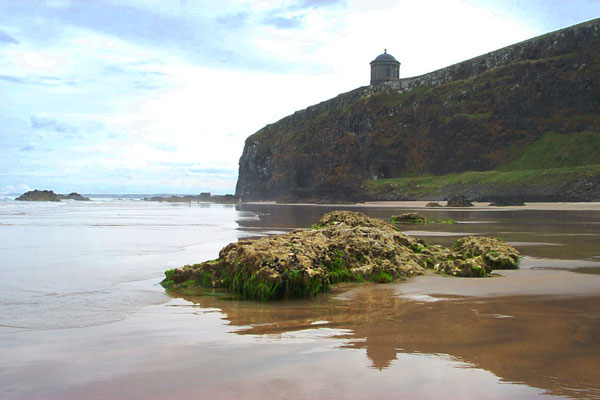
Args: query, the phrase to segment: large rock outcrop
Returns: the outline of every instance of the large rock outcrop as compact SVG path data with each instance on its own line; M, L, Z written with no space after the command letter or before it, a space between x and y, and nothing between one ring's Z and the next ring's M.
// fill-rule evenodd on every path
M368 198L363 186L366 179L395 177L404 173L443 174L454 172L491 170L503 165L514 157L516 151L536 142L546 133L600 132L600 19L532 39L422 76L360 88L300 111L262 129L247 139L240 161L236 195L248 200L358 200ZM585 181L579 184L569 182L568 193L564 181L554 185L527 185L517 190L536 200L565 200L595 193ZM507 191L504 186L480 188L484 196L496 199ZM456 188L468 194L469 188Z
M220 251L218 259L167 271L162 284L166 289L195 291L199 288L224 288L245 298L265 300L293 297L309 297L329 290L332 284L343 282L361 282L365 280L384 283L424 273L427 268L449 275L467 277L485 277L495 268L517 268L520 256L515 249L498 239L473 237L457 242L456 247L451 249L438 245L431 246L421 240L404 235L392 225L381 220L370 218L361 213L346 211L335 211L325 215L309 230L297 230L289 233L253 240L244 240L229 244Z
M60 202L62 198L52 190L37 190L29 191L14 199L17 201L41 201Z
M59 202L62 200L89 201L90 199L78 193L74 192L67 195L58 194L51 190L37 190L29 191L16 198L15 200L20 201L42 201Z

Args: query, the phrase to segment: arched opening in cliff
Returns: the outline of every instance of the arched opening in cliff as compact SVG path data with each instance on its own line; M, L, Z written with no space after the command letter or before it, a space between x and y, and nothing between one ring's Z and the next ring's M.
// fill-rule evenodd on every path
M378 174L378 178L381 179L391 178L392 177L392 173L391 169L389 165L382 165L379 167Z

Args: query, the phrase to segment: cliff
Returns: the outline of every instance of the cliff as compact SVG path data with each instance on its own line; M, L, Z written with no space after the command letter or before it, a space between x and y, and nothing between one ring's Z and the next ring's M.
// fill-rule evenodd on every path
M507 47L425 75L356 89L300 111L262 129L248 138L240 161L236 195L246 200L266 199L287 200L339 200L433 198L462 193L478 199L502 197L507 185L475 179L471 183L443 184L431 191L415 190L394 180L418 176L451 176L469 171L511 171L538 170L534 184L517 181L508 184L524 189L531 199L550 200L600 196L592 183L600 179L600 168L585 168L600 165L600 152L591 153L588 145L600 147L600 18ZM539 171L550 168L580 168L580 172L568 175L572 181L539 182ZM560 148L552 147L543 154L534 152L543 138L543 143L562 143ZM533 154L541 158L527 164L526 159ZM581 146L582 137L587 146Z

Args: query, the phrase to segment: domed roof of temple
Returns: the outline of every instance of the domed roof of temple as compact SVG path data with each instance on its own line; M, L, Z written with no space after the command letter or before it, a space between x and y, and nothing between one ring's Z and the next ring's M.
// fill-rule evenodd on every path
M383 53L376 57L372 62L398 62L393 56L387 53L387 49L385 49Z

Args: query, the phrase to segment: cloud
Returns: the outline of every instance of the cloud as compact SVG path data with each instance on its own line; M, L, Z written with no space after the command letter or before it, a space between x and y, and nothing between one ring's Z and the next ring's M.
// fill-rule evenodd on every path
M8 82L22 84L26 83L28 82L24 79L19 77L6 75L0 75L0 80L6 81Z
M0 31L0 43L18 44L19 42L14 38L5 32L1 30Z
M33 143L31 143L27 145L20 148L19 150L22 152L30 152L36 149L37 147L37 145Z
M4 195L22 193L32 190L28 185L22 184L20 185L6 185L1 188L0 189L0 195Z
M224 27L228 29L238 29L243 27L250 22L251 13L246 11L242 11L235 13L227 14L216 19L217 24Z
M305 1L301 1L299 7L302 8L311 8L326 7L334 5L344 6L348 4L346 0L303 0Z
M264 18L264 23L268 25L272 25L280 29L293 29L302 27L303 18L299 16L290 17L286 17L278 15L272 15Z
M0 75L0 80L18 84L29 85L36 85L49 87L50 86L73 86L76 84L74 81L52 76L39 76L33 75L25 77L21 77L8 75Z
M32 129L39 129L52 130L56 132L61 133L72 132L76 130L75 128L71 127L66 124L62 123L55 119L31 116L30 119Z

